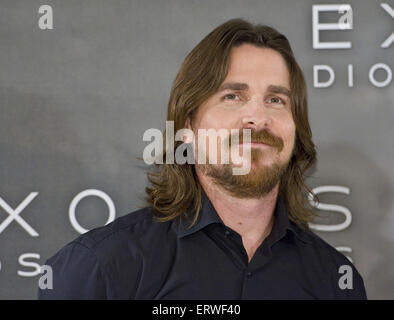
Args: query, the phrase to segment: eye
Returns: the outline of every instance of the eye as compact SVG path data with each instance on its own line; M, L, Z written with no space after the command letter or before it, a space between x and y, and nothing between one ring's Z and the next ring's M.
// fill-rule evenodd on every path
M275 97L270 97L268 100L269 103L278 104L285 104L285 101L279 97L273 96Z
M225 94L227 95L223 96L223 99L226 100L239 100L239 96L236 94Z

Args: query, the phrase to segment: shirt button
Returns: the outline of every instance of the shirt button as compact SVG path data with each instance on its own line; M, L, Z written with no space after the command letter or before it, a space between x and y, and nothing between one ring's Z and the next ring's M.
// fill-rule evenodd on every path
M252 275L252 272L248 271L250 272L247 272L246 276L249 277L253 276Z
M226 230L225 233L225 237L228 237L230 234L229 230Z

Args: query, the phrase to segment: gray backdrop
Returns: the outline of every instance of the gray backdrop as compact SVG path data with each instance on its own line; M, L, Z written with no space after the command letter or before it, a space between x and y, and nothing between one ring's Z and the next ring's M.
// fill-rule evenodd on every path
M69 218L70 204L79 193L89 189L96 189L108 195L115 207L116 217L126 214L143 205L146 166L139 159L147 142L142 141L143 132L149 128L163 128L171 84L185 55L211 30L228 19L238 17L270 25L287 35L308 81L310 122L318 152L318 165L310 170L307 181L310 187L338 186L318 195L323 203L345 207L352 216L351 224L345 230L316 232L333 246L350 248L346 255L351 258L364 278L369 299L394 299L394 206L393 195L394 173L394 130L393 81L381 88L374 86L367 77L370 69L375 63L384 63L392 69L394 44L385 49L380 47L393 31L393 19L380 5L380 1L344 1L352 6L354 23L352 31L323 31L320 35L321 41L352 41L352 49L332 50L314 49L312 45L312 9L319 1L262 0L234 1L223 0L207 1L168 0L164 1L44 0L7 1L0 0L0 105L1 111L0 134L0 222L3 226L0 236L0 299L35 299L38 277L37 266L78 235ZM109 208L102 197L87 196L78 203L75 216L82 227L90 229L107 223ZM314 88L313 83L313 65L329 65L335 72L335 83L327 88ZM338 225L346 220L340 209L315 209L321 216L318 222L325 225ZM41 30L38 25L40 5L52 5L54 30ZM337 22L340 14L333 12L319 15L322 22ZM354 87L347 86L347 64L353 64ZM381 70L374 75L380 82L388 75ZM348 189L348 194L333 192L339 187ZM12 217L10 213L19 206L24 209ZM34 228L38 236L33 236L25 229ZM326 0L322 3L342 3Z

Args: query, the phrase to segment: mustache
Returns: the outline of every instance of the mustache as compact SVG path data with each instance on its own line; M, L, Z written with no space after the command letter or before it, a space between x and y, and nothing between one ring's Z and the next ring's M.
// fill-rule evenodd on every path
M283 149L283 141L281 138L274 135L269 132L265 129L263 129L258 131L254 130L251 130L251 143L263 143L276 148L280 151ZM229 136L229 144L231 147L234 143L233 144L234 139L238 136L239 142L239 144L241 144L247 139L245 139L243 134L243 130L240 130L239 133Z

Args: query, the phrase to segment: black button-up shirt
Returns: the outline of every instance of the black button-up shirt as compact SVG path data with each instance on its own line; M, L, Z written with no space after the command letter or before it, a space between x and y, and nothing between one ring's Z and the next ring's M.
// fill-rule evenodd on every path
M225 225L218 215L205 193L203 193L203 206L197 222L192 228L188 228L189 222L184 219L178 218L168 222L155 221L152 209L144 208L119 218L107 225L90 231L82 235L64 247L45 263L53 268L53 289L38 290L39 299L240 299L367 299L362 278L352 264L346 257L310 231L304 231L290 220L282 198L278 197L274 213L274 223L271 232L256 251L250 262L239 234ZM347 288L341 289L340 280L342 276L347 276ZM347 265L347 273L340 273L341 265Z

